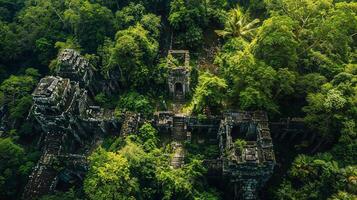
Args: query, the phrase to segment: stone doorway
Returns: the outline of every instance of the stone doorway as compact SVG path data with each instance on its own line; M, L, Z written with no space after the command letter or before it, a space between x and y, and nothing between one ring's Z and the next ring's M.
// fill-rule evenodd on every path
M184 93L183 84L179 82L175 83L175 95L178 96L182 96Z

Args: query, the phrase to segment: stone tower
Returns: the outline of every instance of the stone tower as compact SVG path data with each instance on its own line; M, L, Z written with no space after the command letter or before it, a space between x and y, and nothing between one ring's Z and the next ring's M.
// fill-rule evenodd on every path
M170 70L169 72L168 83L170 93L174 98L176 100L184 100L187 95L190 91L190 60L189 51L187 50L169 50L168 55L168 66Z

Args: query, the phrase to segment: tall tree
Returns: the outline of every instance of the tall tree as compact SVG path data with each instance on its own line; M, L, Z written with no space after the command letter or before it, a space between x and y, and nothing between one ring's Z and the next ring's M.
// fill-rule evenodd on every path
M128 165L128 160L121 155L111 152L107 152L103 149L98 148L89 158L90 162L90 166L88 174L84 182L84 190L89 199L102 200L108 199L119 200L126 200L130 199L134 200L138 185L136 179L131 177Z
M295 22L288 17L284 16L275 16L264 21L257 34L256 38L253 42L253 51L255 56L259 59L263 60L267 64L275 68L285 68L294 69L297 65L298 55L297 53L298 43L295 38L294 31Z
M12 139L8 138L0 138L0 163L1 161L0 169L0 199L16 199L20 198L21 190L25 183L27 177L31 171L31 169L34 165L34 163L30 161L30 156L25 154L25 150L20 146L18 144L14 143Z
M324 138L330 141L339 137L345 142L353 142L356 137L357 130L356 121L357 116L355 110L357 106L356 98L356 82L354 81L356 78L356 65L350 64L345 67L345 71L335 76L333 80L329 83L324 84L321 88L321 91L316 93L310 93L307 98L308 104L304 109L307 114L305 118L306 122Z
M136 88L143 87L149 83L155 75L156 69L154 62L158 52L158 42L153 38L148 35L148 31L143 28L140 24L138 24L125 30L118 31L114 43L108 41L102 48L102 53L104 57L103 62L102 72L106 77L110 77L116 74L119 78L120 83L127 88L131 87Z
M66 0L66 2L68 9L65 10L64 15L64 19L71 27L82 48L84 48L85 52L94 53L99 45L103 43L105 36L111 36L114 34L113 25L113 21L114 17L111 11L107 8L96 3L91 3L88 1Z
M209 108L212 112L216 113L222 106L224 98L225 91L227 87L225 80L213 75L208 72L205 72L199 76L198 84L195 90L195 92L193 96L193 111L196 113L203 113L206 108Z

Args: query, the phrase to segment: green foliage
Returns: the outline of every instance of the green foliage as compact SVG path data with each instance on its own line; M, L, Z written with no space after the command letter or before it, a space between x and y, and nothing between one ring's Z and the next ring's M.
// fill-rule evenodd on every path
M96 51L99 44L103 43L105 36L113 35L113 19L114 17L112 13L108 8L104 7L99 4L95 3L91 3L88 1L71 0L67 0L66 3L68 5L68 9L64 11L63 16L65 22L69 24L74 34L78 39L79 44L88 52L92 53Z
M350 142L356 139L356 120L357 116L355 111L357 107L356 100L356 74L356 65L348 65L344 71L334 77L332 81L323 85L320 92L310 93L307 98L308 104L304 109L307 114L305 118L306 122L315 130L326 139L330 140L339 137L341 134L341 140L348 142Z
M146 31L147 30L149 35L153 38L157 40L158 38L159 40L161 25L161 17L158 16L150 13L151 14L148 14L144 15L140 21L140 23L143 27Z
M217 57L215 62L219 65L221 73L227 81L229 87L228 90L229 99L233 99L229 103L244 110L254 110L258 109L267 110L273 112L278 112L278 107L275 101L285 95L293 93L296 79L296 75L294 72L284 68L275 69L264 62L256 58L251 52L249 44L241 38L235 38L230 40L223 46L223 50Z
M135 92L129 92L129 93L122 95L120 98L116 108L116 113L119 115L125 111L129 111L141 113L145 115L145 116L149 116L153 114L153 108L151 103L149 99L145 96Z
M78 196L77 198L75 192L73 189L72 189L67 192L58 192L52 195L46 195L40 198L42 199L39 200L79 200Z
M288 17L284 16L275 16L264 21L257 34L257 36L254 42L254 53L257 58L263 60L267 64L276 68L285 68L294 69L298 58L297 51L298 43L295 38L294 31L295 22Z
M38 71L32 68L25 69L25 75L16 76L12 75L8 78L3 81L0 85L0 106L7 106L9 111L8 115L10 120L13 122L17 120L21 120L25 119L27 115L32 104L32 98L30 94L34 88L37 83L39 76Z
M127 28L129 29L118 31L116 34L116 38L114 43L107 41L101 49L103 60L102 73L107 77L113 76L114 74L118 74L120 82L126 87L138 88L146 85L150 85L149 83L153 78L157 69L154 62L158 52L158 42L149 36L147 31L139 24L135 26Z
M106 151L101 148L94 152L90 158L90 171L85 180L85 192L89 194L87 183L92 182L93 176L97 177L100 171L103 178L112 177L111 168L115 169L119 163L112 163L116 160L111 156L119 157L125 160L121 160L121 164L116 171L118 175L124 173L130 178L125 181L114 182L108 181L102 182L96 190L101 191L104 182L109 191L114 187L122 188L122 185L133 183L124 194L127 195L129 191L134 192L135 187L135 193L129 193L134 195L126 198L145 199L200 199L204 198L213 199L218 199L218 195L211 189L204 188L203 176L206 171L202 164L202 160L190 159L183 168L177 169L173 169L169 164L169 159L168 152L157 148L158 141L157 132L150 124L146 123L140 127L139 132L127 137L120 146L116 139L109 149L110 152ZM118 197L112 197L110 198L121 199Z
M234 143L234 146L237 150L238 148L238 150L241 154L244 148L244 146L248 143L246 141L241 139L237 139Z
M328 199L331 200L353 200L357 198L357 195L351 194L346 192L340 191L338 193L334 195L330 198Z
M181 0L174 0L170 2L170 13L168 18L170 25L174 28L177 33L177 43L180 48L195 48L199 47L202 42L203 38L203 29L207 28L207 25L211 23L214 24L221 23L224 18L226 13L224 9L227 5L227 1L217 0L212 1L194 0L187 1Z
M186 32L178 34L176 44L181 48L187 48L194 49L199 47L203 42L203 31L199 26L193 25L189 27L188 27Z
M176 29L182 29L188 26L191 26L196 24L199 25L203 25L207 19L207 16L205 16L205 11L204 4L201 3L200 0L187 1L179 0L173 0L170 4L170 13L169 18L168 18L171 25Z
M117 100L117 99L113 97L107 95L103 92L99 93L94 97L94 99L98 105L100 105L102 107L106 108L111 109L115 108L117 103L116 104Z
M16 144L9 138L0 138L0 164L1 162L0 169L0 198L3 199L14 198L20 196L19 192L32 168L34 165L34 163L30 161L31 157L25 154L24 149L20 146Z
M43 65L48 65L49 63L57 53L54 47L55 42L59 40L63 37L63 25L64 27L63 21L64 1L44 0L40 0L38 1L27 1L24 9L20 11L18 17L17 38L21 38L19 42L20 43L21 51L20 52L26 56L29 55L25 53L30 53L29 59L39 62Z
M330 154L322 154L312 157L301 155L297 157L293 163L289 173L289 179L284 182L276 192L277 199L326 199L332 195L332 198L336 198L340 195L348 196L353 196L356 192L356 180L357 170L356 166L352 166L340 167ZM300 186L299 188L295 187L295 182L299 182ZM343 195L337 191L345 191ZM340 194L333 195L333 194L338 192Z
M12 21L15 16L19 10L20 11L23 8L25 0L1 0L0 3L0 20L8 21Z
M280 35L281 39L277 38L273 40L267 40L267 42L271 41L275 46L275 41L282 41L279 43L284 46L284 50L280 48L276 48L277 54L258 47L257 50L262 52L257 55L264 58L263 54L265 53L277 56L280 50L285 55L281 55L282 59L285 56L291 56L291 58L287 57L288 64L294 64L296 60L296 50L299 61L299 70L303 72L317 72L330 79L342 70L341 66L345 63L349 63L354 54L354 41L353 36L356 31L357 24L356 13L356 3L338 3L334 4L331 0L317 0L319 1L303 0L298 2L291 0L268 0L267 5L268 9L273 16L271 19L277 18L285 18L285 26L282 24L271 31L269 31L271 36ZM273 23L280 23L278 20ZM287 43L283 45L283 40ZM280 61L275 64L281 64ZM276 59L272 58L275 63Z
M224 80L207 72L205 72L199 76L199 82L197 87L193 96L193 112L198 113L203 113L206 108L210 108L213 112L217 112L220 108L222 108L224 96L225 91L227 87L227 85Z
M23 97L17 100L17 101L14 105L14 107L10 107L10 119L14 120L15 119L20 119L27 115L32 105L32 97L29 95L27 95Z
M144 29L148 31L150 36L156 39L158 39L160 35L160 26L161 19L160 17L156 15L151 13L147 13L146 9L145 8L142 4L138 4L130 3L129 5L120 10L116 12L116 26L118 30L123 30L129 28L130 26L134 26L138 23L142 25Z
M194 196L196 191L192 184L197 178L202 177L205 169L203 167L201 162L197 160L193 160L191 163L183 168L173 170L165 169L167 170L162 170L158 172L157 177L159 183L162 188L163 195L163 199L192 199Z
M138 188L137 181L130 176L130 172L128 166L128 161L126 158L119 154L111 152L107 152L102 149L98 149L89 157L90 163L90 168L87 176L84 182L84 190L89 199L96 199L100 200L109 199L116 199L120 200L129 199L135 199L134 196Z
M144 6L140 4L138 4L130 3L129 5L116 12L116 25L118 30L121 30L129 28L131 26L133 26L140 21L143 17L146 11Z
M145 151L149 151L154 149L157 148L158 144L157 134L158 134L157 130L147 123L143 124L139 130L139 132L138 137L142 144L143 144L143 148Z
M60 51L64 50L65 49L71 49L75 50L79 52L81 52L81 47L78 42L76 38L70 37L68 37L65 42L60 42L60 41L55 43L55 47Z
M145 117L150 117L154 111L153 103L159 99L151 98L166 91L167 65L159 49L165 51L169 48L196 49L192 54L194 58L201 53L203 44L216 43L210 36L211 30L220 29L217 33L224 37L223 46L219 48L211 74L200 71L201 64L194 73L200 73L197 87L193 89L193 100L191 106L200 119L207 113L219 114L222 108L246 110L265 110L279 118L286 113L306 113L305 122L319 137L320 141L329 141L332 147L326 153L311 156L301 155L296 158L283 182L276 190L274 199L356 199L357 85L357 52L356 48L357 18L357 5L356 1L328 0L253 0L235 1L213 0L62 0L0 0L0 101L2 124L6 128L0 139L0 199L18 199L29 172L38 156L31 153L31 148L22 147L14 142L29 145L33 140L23 141L23 137L36 136L32 120L24 121L32 104L31 94L40 77L38 70L31 68L25 70L24 66L37 66L41 73L46 72L49 62L51 70L57 64L55 58L58 52L68 47L83 52L93 65L98 67L103 78L114 84L119 84L121 97L97 93L94 99L101 107L115 108L118 116L127 111L141 112ZM159 148L158 133L150 124L145 123L138 132L126 138L108 138L103 144L107 150L97 149L90 158L90 170L84 184L87 197L91 199L218 199L219 195L207 186L201 158L215 158L219 152L216 147L206 146L201 149L194 145L186 147L191 152L184 167L173 170L169 165L170 151ZM77 195L72 191L44 197L44 199L74 199ZM193 74L190 85L195 85L197 79ZM244 142L239 140L236 145L240 150ZM262 21L262 25L257 29L258 21ZM199 57L199 63L207 58ZM297 103L297 108L290 108Z
M216 32L219 36L226 37L241 37L247 40L248 40L252 39L255 33L256 29L256 24L259 23L259 19L254 19L254 20L250 22L248 14L244 14L242 10L240 8L236 8L231 10L228 14L228 18L225 23L225 29L223 30L216 30Z
M16 57L19 53L20 49L17 48L19 48L19 44L16 43L16 35L9 24L0 20L0 54L2 55L0 59L0 63L2 62L4 63L9 62Z
M300 95L303 94L302 96L306 96L304 94L312 93L317 92L320 90L321 86L322 85L326 83L327 79L323 76L318 73L309 73L311 74L307 74L297 79L297 91Z
M25 75L26 76L16 76L12 75L7 79L3 81L0 87L0 89L5 95L10 96L14 98L16 98L23 95L31 92L36 83L36 79L33 77Z
M186 142L185 145L185 149L187 152L186 158L187 156L189 159L196 158L211 159L215 159L220 156L220 151L218 145L214 144L210 144L204 143L204 145L196 143L190 142Z

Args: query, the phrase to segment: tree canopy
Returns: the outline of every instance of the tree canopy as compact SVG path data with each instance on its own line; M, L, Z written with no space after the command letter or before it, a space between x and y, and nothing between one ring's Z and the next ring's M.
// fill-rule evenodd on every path
M81 144L76 153L88 152L89 170L82 183L71 189L67 188L43 197L43 199L219 199L227 192L221 187L213 187L217 181L209 179L203 159L216 158L219 150L207 144L196 138L195 130L191 130L193 144L182 144L186 149L197 152L185 158L185 165L177 169L169 165L176 147L168 141L171 137L154 128L153 121L155 111L170 111L200 120L206 117L220 118L226 111L266 111L272 126L287 121L298 121L306 132L293 132L287 146L281 137L272 137L277 163L272 182L259 194L270 199L356 199L357 115L357 2L349 0L243 0L235 1L211 0L0 0L0 199L19 199L30 172L39 157L37 152L43 148L46 134L31 115L33 101L31 94L42 76L57 76L54 69L59 64L58 54L65 49L74 49L90 62L95 87L104 87L101 91L95 92L88 90L89 105L99 105L104 113L114 113L113 120L121 121L128 112L140 113L143 125L128 136L118 136L120 126L116 127L114 132L102 135L94 132L96 142ZM173 98L168 89L169 79L181 58L168 57L169 50L180 50L190 51L190 60L185 73L190 74L186 83L177 82L190 86L182 103ZM235 140L234 144L241 152L247 141ZM175 66L169 66L172 60Z

